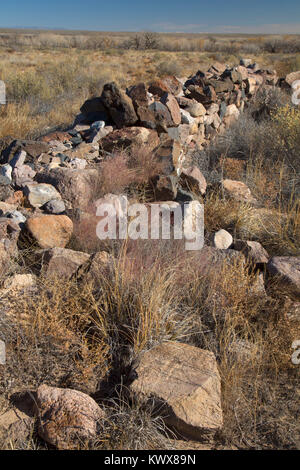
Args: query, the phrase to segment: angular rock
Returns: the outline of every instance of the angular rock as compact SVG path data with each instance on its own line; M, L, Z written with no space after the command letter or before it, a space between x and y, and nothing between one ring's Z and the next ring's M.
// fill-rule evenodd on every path
M20 228L16 222L9 218L0 217L0 243L3 247L6 252L10 255L15 255L17 252L17 244L20 232Z
M216 93L221 93L233 91L234 87L233 82L228 78L224 80L210 80L210 83L213 87Z
M159 408L167 424L173 427L188 438L200 439L206 433L213 433L220 429L223 425L221 402L221 384L216 361L213 353L182 343L169 342L160 345L144 353L136 370L137 378L130 387L136 394L144 399L151 399Z
M51 214L62 214L66 209L65 205L62 199L52 199L46 203L43 207L44 210Z
M267 252L259 242L253 241L236 240L234 244L234 249L238 251L242 251L245 255L248 258L255 264L259 265L263 264L268 263L269 257L268 253Z
M148 89L150 93L160 98L161 97L166 93L172 93L172 91L168 85L167 83L166 83L162 80L156 80L151 83Z
M184 156L180 142L167 137L161 140L162 141L158 148L156 149L154 154L157 159L163 166L163 170L164 174L171 174L177 172L178 175L184 160Z
M240 65L235 68L235 69L241 76L242 80L246 80L248 77L248 72L247 68L241 65Z
M268 273L272 276L276 276L280 286L286 289L287 293L290 293L294 295L299 299L300 297L300 257L282 256L277 256L270 259L267 266Z
M135 124L138 119L136 114L134 108L131 98L118 88L116 84L113 82L105 85L102 92L101 99L104 105L109 113L112 120L116 125L119 129L125 126L131 126Z
M191 115L186 109L182 109L180 110L181 116L181 123L183 124L187 124L192 127L195 122L195 120Z
M208 70L209 72L221 74L226 70L227 66L225 64L218 62L214 62Z
M217 101L217 96L215 90L212 86L208 86L202 87L195 85L189 85L188 90L187 88L186 94L189 98L194 99L198 102L203 104L204 105L208 106L213 102Z
M13 220L20 228L20 229L23 228L24 224L26 221L27 217L21 212L17 210L12 210L8 212L3 215Z
M64 248L70 240L73 230L73 224L69 217L62 215L43 215L27 219L25 226L31 236L41 248L50 248L59 247Z
M11 165L7 164L3 164L5 165L0 166L0 184L5 184L4 180L6 180L8 185L9 184L12 182L12 169Z
M175 98L172 94L168 93L165 93L161 98L161 102L166 106L170 113L173 123L174 126L178 126L181 122L181 118L180 109L178 104Z
M37 208L41 207L49 201L53 199L60 199L61 197L57 190L53 186L49 184L42 183L40 184L27 184L24 188L24 193L27 197L27 199L31 206Z
M180 181L185 183L188 187L189 189L193 189L196 185L196 187L201 194L204 195L206 191L207 185L206 179L205 178L198 167L194 166L193 166L186 168L182 168L182 171L180 177Z
M98 423L105 418L105 413L92 398L85 394L76 390L56 388L48 386L44 384L37 389L37 396L38 432L41 438L60 449L75 449L79 448L80 444L84 444L91 439L96 437Z
M81 170L66 168L55 168L51 170L38 173L37 178L40 182L44 182L53 185L60 194L64 201L68 201L74 209L80 209L85 210L89 204L93 201L94 197L95 189L97 186L99 178L99 174L97 169L87 169Z
M32 183L33 179L36 175L36 171L32 169L32 167L26 164L18 166L16 166L13 170L13 178L16 186L21 187L27 184L28 183Z
M149 106L150 111L154 114L156 128L159 133L163 132L167 132L167 128L169 127L173 127L174 126L174 122L171 115L169 110L168 109L163 103L156 101Z
M26 162L32 162L43 153L47 153L49 151L49 147L48 143L39 141L29 140L15 140L2 152L2 156L5 162L9 162L14 158L15 154L23 150L26 152Z
M182 88L183 90L182 83L174 76L167 76L162 79L162 82L169 88L170 92L171 93L175 96L177 96L182 93Z
M222 181L223 187L228 194L230 196L237 200L246 202L251 203L256 203L257 201L252 195L250 190L246 184L240 181L226 179Z
M148 106L153 102L149 98L149 94L144 83L139 83L139 84L130 88L127 92L128 96L131 98L137 115L142 126L151 129L155 129L156 125L154 112Z
M257 88L257 82L256 78L252 77L248 77L245 81L246 86L245 91L246 95L247 94L253 95L256 92Z
M27 155L25 151L23 150L19 150L10 161L9 163L12 168L19 167L23 166L25 163Z
M52 276L64 279L64 278L69 279L76 273L79 267L89 260L90 256L89 254L81 252L68 249L55 247L51 249L44 252L42 256L43 261L43 265L42 269L44 274L48 277L52 277Z
M300 71L297 71L290 73L286 75L285 80L291 87L292 85L295 81L300 80Z

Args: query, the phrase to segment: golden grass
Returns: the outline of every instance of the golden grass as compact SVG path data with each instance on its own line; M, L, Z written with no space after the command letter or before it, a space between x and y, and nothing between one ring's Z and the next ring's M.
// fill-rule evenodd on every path
M239 62L239 55L228 52L207 52L202 48L203 38L186 37L178 36L178 42L187 41L196 41L196 48L187 51L157 50L133 50L119 49L114 46L114 37L124 39L124 34L106 35L100 34L95 46L85 48L81 44L95 39L93 34L79 32L75 37L67 33L61 36L46 32L35 34L17 32L12 42L20 41L16 49L6 49L5 38L10 34L5 32L0 40L0 78L6 82L9 102L13 103L5 111L5 123L0 130L0 138L6 135L12 135L18 138L37 135L54 126L64 126L71 124L81 105L87 97L100 94L103 84L110 81L115 81L123 88L141 81L148 82L156 77L171 74L188 76L209 65L216 60L233 65ZM275 64L273 55L257 51L250 56L258 62L266 66ZM295 68L298 59L296 55L287 54L281 59L277 59L279 65L280 60L285 60L285 73ZM220 36L217 40L223 43L230 42L233 38ZM167 37L174 46L173 35ZM61 39L61 47L55 43ZM236 36L235 41L239 44Z
M297 402L293 407L299 371L291 362L291 344L300 334L299 322L290 323L285 316L284 298L268 297L255 287L258 281L257 274L247 271L243 261L219 264L217 269L202 275L197 253L190 254L179 248L173 253L158 245L150 247L142 244L129 252L124 248L113 264L109 275L98 275L97 285L85 284L84 289L74 280L63 283L57 280L39 282L39 294L32 298L25 296L10 300L9 318L4 325L6 334L10 333L7 368L1 384L1 390L8 378L13 379L5 390L5 395L33 388L43 382L53 385L66 386L91 393L95 392L95 378L100 382L109 375L113 378L108 391L112 421L104 430L96 447L109 449L128 448L155 448L159 441L159 434L155 434L152 412L141 403L129 403L126 382L131 364L138 358L140 353L164 341L175 340L193 344L212 351L216 355L222 380L222 392L225 421L223 430L215 442L242 448L295 448L297 436ZM136 423L138 419L145 424L135 431L137 447L128 432L127 422ZM291 404L288 409L280 399L284 394ZM280 422L275 419L279 412L284 414ZM150 433L142 431L147 421ZM261 396L270 396L265 402ZM284 383L287 373L290 379ZM166 256L161 256L161 248Z

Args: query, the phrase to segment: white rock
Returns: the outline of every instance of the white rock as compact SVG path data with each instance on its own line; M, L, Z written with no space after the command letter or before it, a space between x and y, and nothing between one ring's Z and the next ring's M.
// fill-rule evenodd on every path
M12 181L12 166L8 164L5 164L0 167L0 174L5 177Z
M214 246L219 249L229 249L233 242L233 239L230 233L223 229L222 229L215 233L214 238Z
M61 197L57 190L52 185L44 183L39 184L29 184L24 187L24 192L27 196L28 200L32 207L37 207L37 208L41 207L49 201L53 199L60 199Z
M192 125L194 124L195 120L188 111L184 110L185 109L180 109L181 115L181 123L184 124Z
M30 274L16 274L6 279L3 286L6 290L10 291L29 290L35 290L36 288L36 280L34 275Z
M10 161L9 163L12 168L18 168L24 165L27 155L26 151L22 150L18 152L14 155L14 156Z
M1 340L0 341L0 365L5 365L6 361L6 349L5 342Z
M77 169L84 169L86 167L87 163L88 162L84 159L78 158L74 158L69 162L69 166L72 168Z

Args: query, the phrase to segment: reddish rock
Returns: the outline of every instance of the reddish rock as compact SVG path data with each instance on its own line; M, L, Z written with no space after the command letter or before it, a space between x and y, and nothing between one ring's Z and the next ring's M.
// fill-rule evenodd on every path
M168 93L166 93L161 97L161 101L168 109L170 113L174 125L177 126L181 123L181 115L179 106L175 98L172 94Z
M184 156L181 143L179 141L171 139L166 136L161 142L155 152L155 156L159 162L163 164L163 170L164 174L170 174L180 169L184 160Z
M15 255L17 251L17 244L20 232L20 228L11 218L2 217L0 220L0 243L3 247L6 252L10 255Z
M162 79L162 81L170 91L169 92L173 94L175 96L179 95L182 91L183 88L182 85L178 79L174 76L167 76Z
M94 169L74 169L61 167L59 168L55 168L49 171L45 171L37 175L39 181L51 184L57 189L64 201L68 201L71 205L73 209L80 209L84 210L94 198L95 188L98 182L99 176L98 170Z
M251 203L256 203L257 201L252 195L250 190L246 184L240 181L237 181L226 179L222 181L222 182L224 190L226 191L228 195L240 201L243 201Z
M296 297L298 301L300 298L300 257L284 256L278 256L270 259L267 265L267 269L270 276L275 276L280 287L284 289L287 294L289 293Z
M97 437L97 426L99 422L105 418L105 413L91 397L81 392L76 390L56 388L45 385L41 385L37 390L37 395L36 402L38 421L38 432L41 438L60 449L65 449L74 450L79 448L92 438Z
M127 90L127 95L131 98L135 109L140 106L148 106L148 98L146 86L144 83L140 83L136 85L131 87Z
M64 248L70 240L73 230L73 224L69 217L62 215L41 215L43 216L32 217L27 220L25 225L30 235L41 248L50 248L59 247Z
M69 249L55 247L51 249L44 252L42 256L43 260L43 271L46 275L48 277L54 276L60 278L65 278L70 279L72 275L76 273L79 267L89 260L90 256L89 254L78 251L74 251Z
M71 138L70 134L69 134L66 132L65 132L58 131L51 133L44 136L40 138L40 141L48 143L52 141L58 141L63 143L69 141Z
M250 259L253 263L258 264L264 264L268 262L269 258L269 256L267 252L259 242L251 241L237 240L234 244L234 249L241 251L244 253L246 257Z
M207 106L213 102L217 101L217 98L216 93L213 87L212 86L208 86L202 87L195 85L190 85L188 88L188 97L194 99L202 104Z
M140 362L136 369L137 377L131 385L133 392L143 399L148 399L158 407L167 424L174 427L183 435L190 438L200 439L204 433L213 433L220 429L223 423L221 401L221 383L216 360L212 352L181 343L167 342L153 348L142 355Z
M116 150L125 149L130 147L133 145L139 145L137 146L146 145L152 149L156 147L159 143L159 139L157 133L153 130L142 127L131 127L113 131L103 138L101 139L100 144L101 149L107 152L112 152Z
M200 191L201 195L205 194L207 186L207 183L205 178L198 167L194 166L193 166L186 168L182 168L182 171L180 176L180 180L191 189L195 188L196 190Z
M171 93L171 90L167 84L162 80L156 80L151 83L148 89L150 93L151 93L156 96L161 97L166 93Z

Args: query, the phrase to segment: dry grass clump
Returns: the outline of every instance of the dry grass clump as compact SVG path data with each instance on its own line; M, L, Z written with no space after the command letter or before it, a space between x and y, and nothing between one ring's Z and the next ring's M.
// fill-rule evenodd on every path
M284 303L278 299L268 297L259 290L257 274L246 271L242 261L238 261L233 264L225 264L207 276L196 277L183 287L186 293L185 302L192 311L197 313L197 322L195 326L192 341L196 345L213 351L217 358L222 379L223 407L225 418L224 428L219 438L228 444L234 444L239 448L297 448L299 433L296 384L299 379L299 370L291 362L291 343L300 335L300 324L291 324L285 317Z
M99 197L109 193L118 194L129 192L133 194L134 190L133 185L139 192L143 191L151 179L161 173L163 169L163 165L156 158L152 148L146 144L140 146L133 144L129 149L113 152L113 154L100 164L100 174L95 193Z
M40 280L37 293L28 295L18 292L14 295L10 292L1 297L1 304L4 308L4 313L1 317L1 329L7 345L7 364L1 379L1 392L6 396L17 390L22 391L34 388L44 382L59 386L70 382L87 391L94 386L93 380L99 380L105 373L109 366L109 349L103 340L92 338L88 330L90 312L85 310L85 304L89 295L89 290L82 291L72 282L49 280Z
M174 61L163 61L157 65L157 75L161 77L171 75L177 76L181 76L182 72L182 68L181 68L179 63Z
M131 396L129 400L123 397L121 393L117 400L109 400L107 405L104 407L108 417L101 431L101 439L93 441L92 448L95 450L145 450L172 449L172 445L167 435L167 430L165 424L160 416L155 416L154 409L151 405L139 402L136 398Z
M30 390L41 383L83 390L92 395L101 405L107 406L108 421L92 448L109 449L145 449L166 448L165 430L159 417L155 417L150 409L130 395L128 388L134 376L134 368L141 352L168 340L185 342L213 351L219 364L223 388L224 430L215 438L218 445L234 445L240 448L296 448L297 418L296 385L298 370L291 362L291 344L300 334L299 323L291 323L285 317L285 303L283 298L267 297L259 288L258 275L248 270L243 261L219 262L216 269L204 271L197 252L188 254L180 245L141 242L134 246L124 246L108 272L97 275L91 285L76 279L67 282L41 281L36 297L18 297L18 304L11 298L6 316L0 318L8 346L8 359L1 382L2 393L8 398L16 391Z

